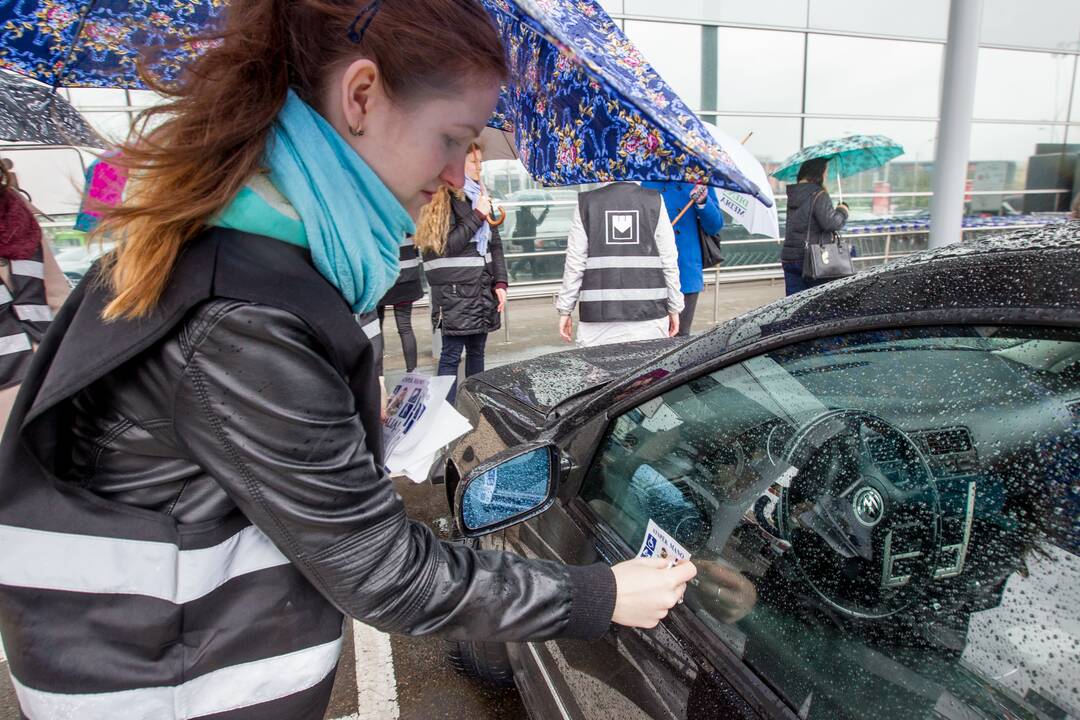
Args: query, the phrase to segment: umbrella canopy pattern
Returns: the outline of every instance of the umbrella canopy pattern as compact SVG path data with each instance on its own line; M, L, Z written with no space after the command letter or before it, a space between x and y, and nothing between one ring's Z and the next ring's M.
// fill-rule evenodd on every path
M166 81L174 79L185 64L200 53L205 41L192 39L218 26L227 8L227 0L0 0L0 33L4 38L0 48L0 67L16 71L53 86L143 88L136 65L142 51L149 48L148 69Z
M664 82L595 0L482 0L500 30L512 72L490 125L513 133L519 157L532 176L545 185L565 185L616 180L673 180L704 183L753 196L770 205L770 200L738 170L728 153L715 143L702 122Z
M753 196L768 204L766 196L736 168L727 152L714 142L702 123L656 73L595 0L481 0L501 31L511 66L511 77L490 126L513 132L521 159L532 175L543 184L562 185L614 180L674 180L704 183ZM0 68L15 70L53 86L142 87L136 61L142 59L156 76L167 82L204 48L200 38L220 26L227 8L227 0L0 0Z
M880 135L863 135L859 134L831 140L807 147L786 159L772 175L779 180L786 182L796 182L800 166L809 159L826 158L830 159L829 174L841 177L846 177L881 166L904 153L904 148L890 138Z
M70 145L104 149L106 143L91 127L80 113L51 88L13 74L0 71L0 140L14 142L31 142L52 145Z

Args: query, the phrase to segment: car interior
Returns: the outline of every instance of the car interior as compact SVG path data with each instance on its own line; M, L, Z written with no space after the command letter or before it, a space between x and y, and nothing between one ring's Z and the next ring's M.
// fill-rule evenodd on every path
M1080 540L1076 486L1080 473L1080 335L1046 328L952 326L857 333L799 343L711 372L640 404L613 421L585 481L583 497L599 518L635 550L651 518L695 557L739 572L757 591L756 607L735 624L718 620L715 599L690 591L686 599L702 622L778 692L801 717L1030 717L1080 717L1074 670L1080 660L1080 627L1068 625L1080 609Z

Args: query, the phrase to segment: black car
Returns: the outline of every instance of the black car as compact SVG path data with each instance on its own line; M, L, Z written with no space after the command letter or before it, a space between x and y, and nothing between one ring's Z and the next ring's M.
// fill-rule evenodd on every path
M1070 223L931 251L778 301L694 338L571 351L499 368L465 381L457 403L476 428L451 447L442 465L448 498L466 542L577 564L621 561L637 554L650 519L691 552L700 574L681 604L653 631L614 627L604 640L522 644L462 643L454 648L455 663L491 681L514 679L533 718L1080 718L1080 223Z

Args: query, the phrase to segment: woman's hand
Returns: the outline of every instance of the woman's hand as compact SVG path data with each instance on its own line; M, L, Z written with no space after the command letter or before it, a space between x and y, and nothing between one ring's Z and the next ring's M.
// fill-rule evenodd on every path
M572 342L573 322L571 315L561 315L559 322L559 332L561 337L567 342Z
M492 215L492 203L490 198L486 195L480 195L477 199L474 209L486 217Z
M504 307L507 295L507 290L501 287L497 287L494 291L498 301L497 312L501 313Z
M654 628L668 613L671 608L682 600L688 582L696 575L697 571L693 563L685 560L671 567L669 560L659 558L637 558L614 565L612 569L616 579L617 595L612 621L618 624L631 627Z
M757 592L752 582L739 572L721 563L703 560L697 560L700 572L691 589L692 602L700 602L704 608L723 623L735 623L747 615L757 603Z
M700 206L706 204L708 196L708 187L704 185L699 184L694 186L694 187L690 194L695 203Z

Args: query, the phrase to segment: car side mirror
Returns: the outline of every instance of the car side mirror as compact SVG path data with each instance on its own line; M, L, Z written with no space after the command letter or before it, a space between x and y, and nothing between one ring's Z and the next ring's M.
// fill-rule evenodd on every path
M457 488L455 501L456 519L461 532L467 537L476 537L505 528L540 514L553 503L557 488L557 473L556 450L552 445L532 448L478 467L466 476Z

